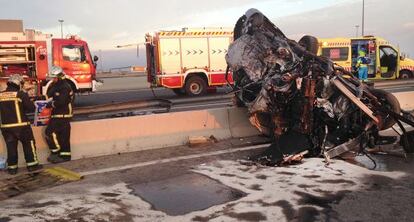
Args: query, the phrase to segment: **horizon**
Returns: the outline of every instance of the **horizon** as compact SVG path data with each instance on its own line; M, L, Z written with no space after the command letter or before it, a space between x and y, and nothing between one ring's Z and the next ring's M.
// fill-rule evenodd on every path
M58 20L62 19L64 36L71 34L78 35L88 42L91 52L102 57L98 64L100 70L107 70L111 68L132 65L145 65L145 55L143 49L140 50L140 57L136 56L136 47L116 49L117 45L137 44L144 41L144 34L164 30L180 30L185 27L233 27L238 18L249 8L256 8L264 14L290 38L297 40L306 33L321 38L344 37L355 37L357 24L361 34L362 0L319 0L315 1L307 0L296 0L292 1L284 0L230 0L225 2L214 0L208 2L187 0L177 1L154 0L151 4L143 1L130 2L126 0L113 1L107 0L102 1L92 0L86 2L79 0L50 2L46 0L30 1L21 0L11 1L1 0L3 6L0 10L0 19L23 19L24 29L35 29L44 33L49 33L56 37L60 37L60 24ZM414 13L414 5L405 0L388 1L384 0L365 0L365 35L381 36L389 41L408 55L414 55L414 46L411 42L414 38ZM43 5L49 5L48 10Z

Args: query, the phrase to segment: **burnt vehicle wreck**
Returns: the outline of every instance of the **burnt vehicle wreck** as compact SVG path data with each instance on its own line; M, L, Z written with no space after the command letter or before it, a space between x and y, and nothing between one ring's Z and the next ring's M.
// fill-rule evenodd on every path
M250 121L259 131L273 139L272 145L261 154L250 159L268 165L277 165L297 154L306 154L312 156L323 156L328 160L351 150L361 153L365 153L366 148L380 144L396 142L397 137L383 137L379 135L379 131L390 128L397 124L403 132L400 141L406 152L412 152L413 136L405 131L402 122L414 126L411 114L401 110L399 102L391 93L378 89L361 82L351 73L336 65L328 58L317 56L318 42L316 38L311 36L305 36L298 42L288 39L269 19L256 9L249 9L237 22L234 29L234 42L230 45L226 58L228 69L233 71L234 86L233 90L237 105L247 107L250 117Z

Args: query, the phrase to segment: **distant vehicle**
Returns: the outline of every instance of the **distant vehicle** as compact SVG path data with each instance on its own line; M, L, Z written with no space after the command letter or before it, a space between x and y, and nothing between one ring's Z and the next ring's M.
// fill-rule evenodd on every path
M96 90L97 81L96 80L96 62L99 58L91 55L87 43L76 36L71 36L66 39L50 39L52 35L42 34L41 32L30 29L23 30L23 24L21 20L0 20L0 90L4 90L9 76L17 73L24 75L25 82L24 87L32 97L45 95L51 83L47 77L49 67L53 65L61 66L67 75L67 80L75 92L91 92ZM51 51L48 51L48 45L51 45ZM51 59L51 64L47 61Z
M386 40L382 38L373 36L365 36L358 38L331 38L319 39L319 47L318 54L329 58L333 61L347 70L351 72L354 68L357 60L359 50L363 50L366 52L366 56L370 62L368 65L368 78L373 80L386 79L409 78L414 78L414 60L407 58L401 55L399 49L393 46Z
M183 31L161 31L157 32L153 35L147 34L146 37L147 73L148 80L151 84L151 87L164 87L172 89L177 94L186 94L192 96L196 96L205 94L209 88L214 88L226 85L228 82L233 83L231 74L226 77L226 71L227 65L225 59L228 47L233 38L233 31L219 28L212 28L210 29L183 29Z

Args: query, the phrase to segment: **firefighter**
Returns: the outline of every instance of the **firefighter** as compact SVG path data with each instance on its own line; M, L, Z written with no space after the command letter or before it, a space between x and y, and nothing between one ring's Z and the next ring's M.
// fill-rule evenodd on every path
M52 99L47 105L47 107L52 109L50 121L45 131L46 136L46 140L49 146L51 153L47 160L52 163L59 163L71 160L70 134L71 128L70 122L73 115L72 104L73 106L74 93L71 87L65 79L65 74L61 67L53 66L49 76L53 78L53 82L50 89L47 93L47 97Z
M358 78L362 81L367 81L368 75L368 61L366 57L365 56L365 51L361 50L359 50L358 54L360 55L358 56L356 66L358 70Z
M0 93L1 131L5 141L7 149L7 170L9 174L13 175L17 173L18 169L18 150L17 152L18 141L22 142L23 149L28 171L31 172L38 170L42 168L38 161L34 136L28 119L26 113L34 112L35 106L33 102L29 98L28 94L21 89L24 82L22 76L15 74L9 77L6 90Z

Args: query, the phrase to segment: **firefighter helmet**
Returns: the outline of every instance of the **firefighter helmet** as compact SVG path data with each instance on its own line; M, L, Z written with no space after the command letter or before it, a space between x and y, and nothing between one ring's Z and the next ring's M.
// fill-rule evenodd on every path
M21 86L24 82L24 81L23 77L19 74L14 74L10 76L8 80L9 83L12 83L18 86Z
M65 74L62 68L58 66L52 66L51 71L50 71L48 76L52 78L62 78L66 75Z

